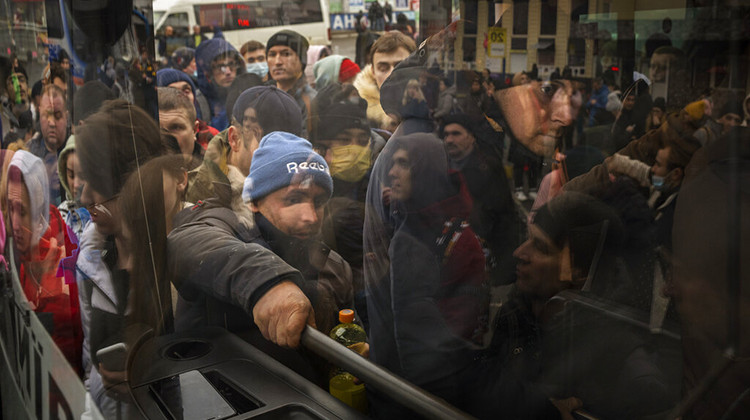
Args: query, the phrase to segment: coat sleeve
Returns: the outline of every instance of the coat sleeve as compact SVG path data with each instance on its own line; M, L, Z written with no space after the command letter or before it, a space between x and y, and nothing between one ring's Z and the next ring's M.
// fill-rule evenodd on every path
M242 308L250 315L255 304L268 289L286 279L300 285L302 281L301 274L268 249L257 243L247 243L235 236L230 226L216 219L185 224L174 229L168 236L168 264L174 276L175 287L187 296L203 293L216 299Z
M434 111L433 116L436 119L445 117L450 113L452 106L453 96L449 95L444 95L439 98L438 103L438 108Z
M455 381L455 375L462 371L473 358L472 345L454 334L440 312L435 298L440 282L440 263L429 249L407 234L397 234L391 245L391 297L394 323L393 330L396 342L398 357L398 365L402 368L406 378L421 386L434 385Z

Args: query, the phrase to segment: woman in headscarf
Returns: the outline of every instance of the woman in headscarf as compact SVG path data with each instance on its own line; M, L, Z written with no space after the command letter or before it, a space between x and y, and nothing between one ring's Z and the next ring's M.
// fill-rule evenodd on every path
M73 367L80 369L82 336L76 285L74 281L69 283L65 278L57 276L60 260L66 256L66 248L72 248L66 226L56 207L49 204L48 181L45 167L42 160L28 152L20 150L14 154L8 170L7 194L9 213L16 253L19 263L19 280L31 307L36 313L42 324L48 327L54 341Z

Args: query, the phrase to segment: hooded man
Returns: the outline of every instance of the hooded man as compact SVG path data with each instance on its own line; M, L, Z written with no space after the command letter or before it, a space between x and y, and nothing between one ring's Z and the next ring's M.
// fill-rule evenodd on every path
M302 111L303 125L303 133L309 133L311 122L307 119L311 112L311 103L317 92L308 85L304 72L307 62L307 54L310 42L302 35L290 30L282 30L270 37L266 45L266 53L270 77L277 88L290 94L295 100Z
M214 37L213 39L202 42L195 52L196 63L198 67L197 85L207 101L207 110L201 110L201 117L218 130L224 130L229 124L226 112L225 105L228 89L238 74L245 74L244 60L233 46L221 37Z

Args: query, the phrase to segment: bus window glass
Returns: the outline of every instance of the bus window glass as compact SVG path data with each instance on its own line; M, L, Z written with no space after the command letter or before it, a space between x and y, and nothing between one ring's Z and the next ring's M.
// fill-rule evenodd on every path
M164 23L164 27L168 26L172 26L176 33L183 35L183 36L187 34L189 25L188 13L170 13L167 17Z
M274 2L270 1L248 1L244 2L235 2L195 5L195 11L197 20L201 26L209 28L217 26L224 30L248 29L265 27L311 23L322 21L322 11L319 2L297 1Z
M107 418L204 416L358 418L335 397L368 397L365 418L462 418L449 410L410 406L391 390L361 376L354 366L323 362L308 347L313 328L348 356L385 368L475 418L726 419L750 418L750 190L750 7L737 0L650 1L604 0L147 0L120 1L0 0L0 418Z

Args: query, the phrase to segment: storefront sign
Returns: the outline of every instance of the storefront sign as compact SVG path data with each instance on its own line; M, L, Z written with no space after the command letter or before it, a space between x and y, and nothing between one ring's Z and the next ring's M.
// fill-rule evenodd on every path
M507 49L507 32L506 28L489 27L487 50L488 57L498 58L499 57L505 58Z

